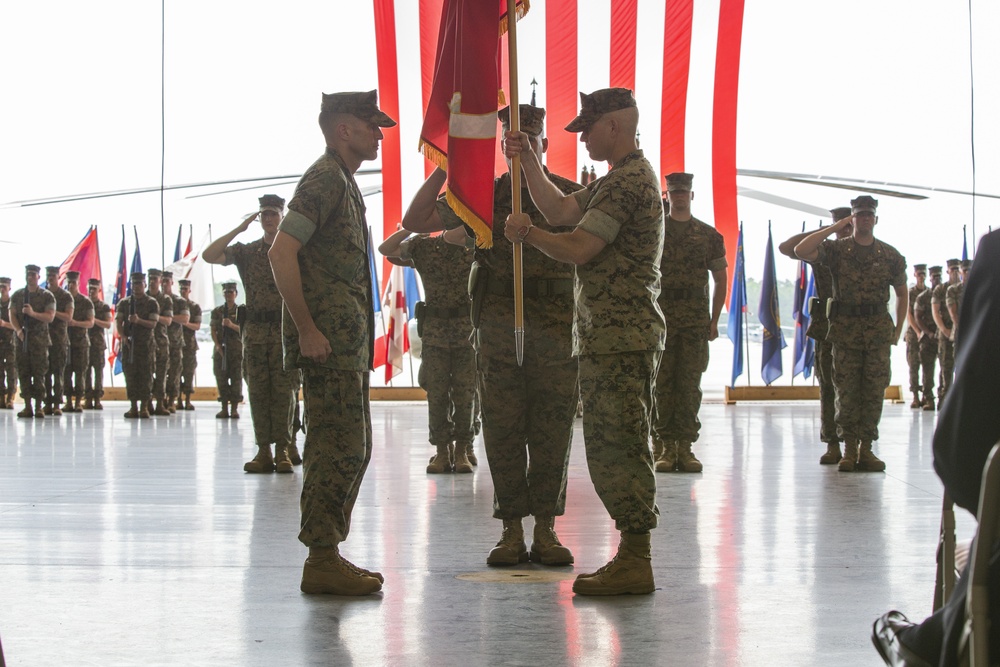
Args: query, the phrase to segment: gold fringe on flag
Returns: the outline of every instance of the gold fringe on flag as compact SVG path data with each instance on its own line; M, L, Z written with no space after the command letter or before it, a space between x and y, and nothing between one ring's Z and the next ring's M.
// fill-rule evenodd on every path
M449 205L452 209L462 220L476 235L476 244L478 248L488 249L492 247L492 229L470 209L453 194L449 187L446 191L446 198Z
M530 4L529 0L522 0L516 7L516 17L518 21L530 10ZM509 27L508 22L508 17L505 13L501 19L500 17L499 28L499 36L503 36L507 32Z
M421 138L418 148L419 152L427 159L443 170L447 172L447 156L437 148Z

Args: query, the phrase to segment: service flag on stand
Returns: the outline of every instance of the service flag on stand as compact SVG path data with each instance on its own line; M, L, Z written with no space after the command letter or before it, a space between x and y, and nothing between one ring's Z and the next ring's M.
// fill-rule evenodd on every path
M388 328L385 337L385 381L388 382L394 377L402 372L404 355L409 349L409 341L408 337L406 299L402 266L394 265L391 274L387 287Z
M501 36L507 29L507 0L445 0L439 28L434 78L420 137L420 149L427 158L448 172L446 195L449 205L476 234L478 247L489 248L492 244L493 189L497 148L497 109L506 103L501 89ZM528 10L527 2L518 0L515 11L519 18Z
M181 260L183 256L181 253L182 237L182 225L179 225L178 229L178 233L176 241L173 262L175 263Z
M961 259L963 262L968 260L968 249L966 231L966 227L967 226L963 225L963 247Z
M772 238L769 223L769 232L765 260L763 281L758 316L763 328L762 377L768 386L783 374L781 351L786 345L780 326L780 313Z
M113 315L116 311L119 301L126 296L130 283L127 271L127 263L124 224L122 230L122 240L116 277L115 288L111 303ZM120 357L121 340L117 332L117 326L112 326L112 342L108 361L113 365L113 373L117 375L123 373Z
M795 284L793 314L795 328L793 378L800 373L807 379L811 377L815 354L815 341L806 335L811 319L808 309L809 301L815 294L814 272L808 271L806 262L800 261L797 279ZM806 280L807 272L809 276Z
M736 379L743 373L744 359L744 322L747 300L743 243L743 232L741 223L737 244L736 259L728 309L727 335L734 344L734 348L731 383L731 387L735 386Z
M126 279L126 295L131 297L131 281L130 279L131 273L143 273L141 256L137 232L137 228L134 227L135 238L136 242L136 247L129 273L129 275Z
M82 292L86 293L88 280L92 278L102 279L102 286L99 290L99 295L103 300L103 284L99 254L99 248L96 226L92 226L85 236L70 253L66 259L60 265L58 277L59 284L63 283L66 272L71 271L76 271L80 272L79 283L82 287Z

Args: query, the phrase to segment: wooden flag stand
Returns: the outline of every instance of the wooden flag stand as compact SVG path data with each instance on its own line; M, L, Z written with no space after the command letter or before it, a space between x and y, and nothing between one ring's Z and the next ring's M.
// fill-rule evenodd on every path
M783 401L806 400L819 400L819 387L814 385L807 386L761 386L725 387L725 395L724 404L733 405L741 401ZM895 404L903 403L903 397L901 385L889 385L885 391L885 399Z

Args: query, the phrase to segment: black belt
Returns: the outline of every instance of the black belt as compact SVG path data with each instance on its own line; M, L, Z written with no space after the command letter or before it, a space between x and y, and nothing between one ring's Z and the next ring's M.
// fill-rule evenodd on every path
M523 297L528 298L538 298L574 294L574 281L570 279L534 279L523 281ZM491 294L509 297L514 295L513 283L499 283L491 278L487 285L486 291Z
M661 289L660 296L665 300L670 301L685 300L697 298L704 295L704 291L693 289Z
M448 308L425 305L423 308L422 315L433 318L442 319L451 319L461 317L466 317L468 314L468 307L456 307Z
M269 311L251 311L248 313L247 320L248 323L280 323L282 320L282 314L280 310L276 311L273 310Z
M840 303L837 307L837 314L843 316L855 317L876 315L886 313L886 305L882 303L872 304L844 304Z

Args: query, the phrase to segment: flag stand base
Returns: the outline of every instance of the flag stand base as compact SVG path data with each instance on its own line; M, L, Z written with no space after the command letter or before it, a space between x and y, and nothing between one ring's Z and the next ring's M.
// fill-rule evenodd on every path
M725 387L725 395L724 404L733 405L741 401L783 401L806 400L819 400L819 387L814 385L806 386L749 386ZM885 399L897 403L903 403L901 385L889 385L885 391Z

